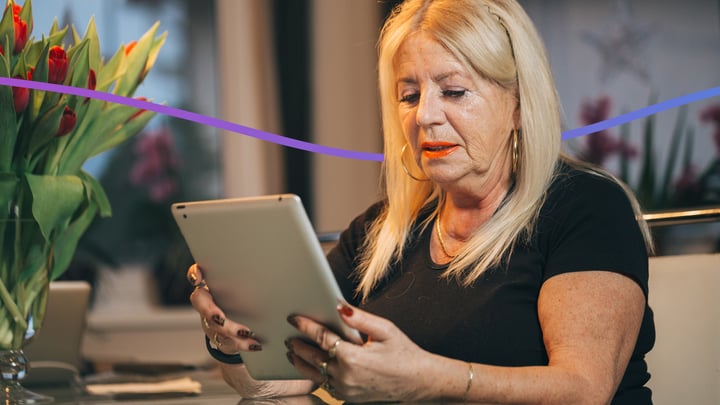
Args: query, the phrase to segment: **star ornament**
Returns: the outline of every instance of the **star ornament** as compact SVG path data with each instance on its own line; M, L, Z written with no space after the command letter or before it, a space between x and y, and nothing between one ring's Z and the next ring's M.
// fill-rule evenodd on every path
M650 77L645 60L641 55L647 47L648 40L654 35L648 24L642 25L634 15L628 0L617 0L615 13L611 16L612 20L607 26L603 32L596 32L584 31L581 35L582 40L596 49L599 54L601 61L599 76L602 82L606 82L623 73L627 73L640 79L645 83L649 82Z

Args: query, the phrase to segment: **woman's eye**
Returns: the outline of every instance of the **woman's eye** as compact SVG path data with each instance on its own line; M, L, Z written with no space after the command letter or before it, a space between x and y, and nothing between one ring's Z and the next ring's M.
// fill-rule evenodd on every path
M467 91L463 89L461 90L444 90L443 92L443 96L453 98L458 98L464 96L466 92Z
M419 99L419 94L417 93L413 93L404 95L400 98L400 102L403 103L416 103Z

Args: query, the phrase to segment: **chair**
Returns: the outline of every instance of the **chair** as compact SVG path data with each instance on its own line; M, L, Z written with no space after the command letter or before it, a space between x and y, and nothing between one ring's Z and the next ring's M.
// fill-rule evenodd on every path
M649 303L654 312L657 338L654 349L646 356L651 377L648 384L653 392L653 400L656 405L685 404L720 404L720 294L720 254L703 254L651 257L650 262L649 285Z

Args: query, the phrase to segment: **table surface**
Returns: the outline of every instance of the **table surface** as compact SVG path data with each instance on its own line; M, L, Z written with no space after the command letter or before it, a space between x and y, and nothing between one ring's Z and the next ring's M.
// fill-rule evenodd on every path
M80 387L62 386L34 386L28 387L31 391L52 397L54 400L53 405L79 404L113 404L120 403L130 405L144 404L148 405L175 404L181 405L202 404L234 405L238 404L272 404L303 405L341 404L323 392L318 392L314 395L257 400L242 399L236 392L223 381L216 370L202 370L170 375L166 378L190 377L202 385L202 393L191 395L174 393L168 394L126 394L113 396L107 395L90 395Z

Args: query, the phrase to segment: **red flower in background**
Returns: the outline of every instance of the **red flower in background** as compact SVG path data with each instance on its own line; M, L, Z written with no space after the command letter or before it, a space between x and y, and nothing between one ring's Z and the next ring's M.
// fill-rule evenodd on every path
M700 120L705 123L710 123L714 125L714 129L713 138L716 148L716 152L720 154L720 104L714 104L701 111Z
M134 150L137 158L131 170L130 180L133 185L146 187L150 198L153 202L162 203L166 201L179 190L176 175L179 166L179 160L173 140L172 134L168 128L162 128L156 131L147 132L136 141Z
M68 67L68 59L65 50L58 46L54 46L50 48L48 59L48 83L58 84L62 84L66 78Z
M57 137L61 137L66 135L70 133L74 129L76 122L76 116L75 112L68 107L66 105L56 134Z
M615 154L620 154L626 157L635 157L639 153L635 147L622 140L618 139L607 130L604 130L591 134L586 139L586 149L582 154L582 159L588 162L599 165L603 165L608 158ZM581 107L580 118L582 125L589 125L606 120L610 117L611 101L608 96L602 96L595 100L584 101Z

